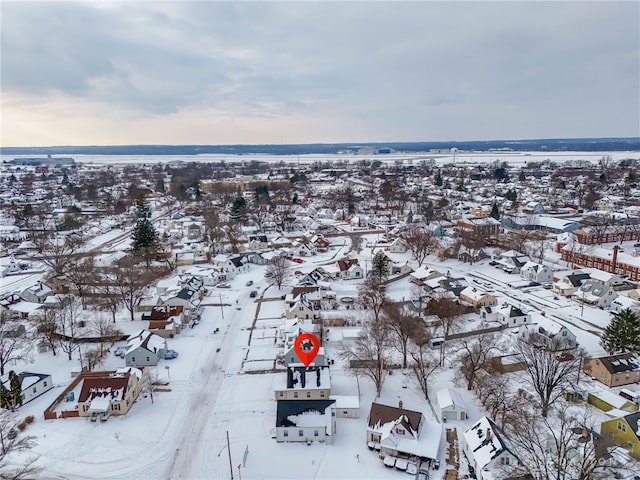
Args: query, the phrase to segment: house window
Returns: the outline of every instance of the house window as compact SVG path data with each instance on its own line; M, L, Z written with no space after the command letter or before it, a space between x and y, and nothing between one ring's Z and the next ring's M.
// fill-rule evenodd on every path
M295 397L293 398L298 398L298 392L296 392L298 391L294 392L293 396Z
M131 362L135 362L136 361L135 357L131 357Z
M84 406L83 404L83 411L86 412L88 410L89 406L90 405L85 404Z
M326 392L322 391L320 393L320 398L325 398L325 393Z
M120 409L120 404L118 403L113 403L115 404L111 404L111 406L112 410L116 411L120 411L121 407Z
M33 393L35 394L37 392L37 388L35 387L33 387L32 392Z
M567 331L565 330L563 330L561 335L564 337L568 336L567 335Z
M343 415L346 415L344 416L348 415L348 411L344 410L343 411Z
M288 437L288 430L284 430L283 432L283 436L286 437Z
M314 437L318 437L319 435L319 434L318 430L314 430Z
M601 374L601 378L606 380L607 378L607 377L606 373L602 372Z
M618 430L620 430L622 432L626 432L626 425L624 423L620 422L618 422L617 425Z
M148 362L150 361L150 357L148 355L146 358L147 363Z
M298 431L298 436L301 437L304 435L304 431L301 429L299 430Z
M282 391L280 392L279 393L279 397L284 397L284 392Z
M306 392L306 398L311 398L311 392L307 391L309 392Z
M44 387L47 387L47 381L44 381L43 384Z
M634 445L630 442L629 442L626 444L626 448L629 452L633 452L634 450Z

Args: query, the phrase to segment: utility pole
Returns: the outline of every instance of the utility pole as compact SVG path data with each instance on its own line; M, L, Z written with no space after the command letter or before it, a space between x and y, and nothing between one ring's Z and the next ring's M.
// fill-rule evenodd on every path
M228 430L226 431L227 447L229 461L229 465L230 469L231 480L233 480L233 469L231 457L230 446L229 439L229 435Z
M224 314L222 300L221 293L219 293L220 304L221 312L221 317L224 321Z

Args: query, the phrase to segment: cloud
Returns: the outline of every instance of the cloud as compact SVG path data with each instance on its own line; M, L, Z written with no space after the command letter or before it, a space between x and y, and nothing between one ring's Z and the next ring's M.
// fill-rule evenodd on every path
M207 124L226 124L233 118L233 142L258 143L270 136L280 142L430 140L567 136L632 136L640 133L640 41L636 30L640 7L636 2L193 2L30 3L6 2L2 6L1 58L3 145L38 142L13 126L18 122L55 122L55 108L73 108L83 113L67 119L64 138L73 143L141 143L130 137L135 125L157 126L157 136L145 134L151 143L225 143L231 132L222 135L206 128ZM74 122L86 122L79 131L91 137L73 137ZM167 129L181 133L167 136Z

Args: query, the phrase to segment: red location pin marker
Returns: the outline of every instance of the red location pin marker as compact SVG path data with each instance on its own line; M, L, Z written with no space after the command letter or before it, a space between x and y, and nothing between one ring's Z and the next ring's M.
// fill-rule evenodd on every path
M303 333L297 337L294 343L294 349L298 357L307 368L313 361L317 355L320 347L320 342L316 336L310 333Z

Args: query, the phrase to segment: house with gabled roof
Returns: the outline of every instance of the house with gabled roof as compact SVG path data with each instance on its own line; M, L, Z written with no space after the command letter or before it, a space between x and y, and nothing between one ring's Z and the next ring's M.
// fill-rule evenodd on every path
M91 372L91 375L84 377L78 398L78 410L79 416L96 418L101 417L105 419L110 415L125 415L130 409L143 388L144 370L136 368L126 367L112 372Z
M20 296L23 300L27 302L43 304L47 297L54 294L53 290L43 282L38 282L33 285L27 288L20 292Z
M409 274L411 283L413 283L420 286L424 286L428 280L445 277L443 274L431 268L420 266L414 271Z
M326 399L324 400L281 400L277 401L276 424L276 442L303 442L308 443L314 441L324 442L331 445L336 431L335 400Z
M21 386L22 405L52 389L54 385L53 384L51 375L49 374L38 373L22 371L23 372L16 373ZM6 375L0 380L9 391L10 389L10 381L8 375Z
M627 415L602 422L600 430L602 435L611 440L617 445L626 449L630 456L640 461L640 412L635 412Z
M166 352L167 348L166 339L147 330L142 330L128 337L125 355L125 364L132 367L151 366L157 365Z
M421 412L404 409L401 400L398 407L390 406L372 402L367 425L367 444L370 449L380 450L381 454L396 456L415 456L425 460L437 458L442 434L442 425L432 420L426 420Z
M640 382L640 354L629 352L611 356L588 358L583 361L583 371L588 375L609 387L615 387Z
M530 323L530 315L524 312L519 308L513 305L506 303L493 309L496 315L496 320L503 325L507 327L518 327Z
M511 250L501 254L500 257L499 262L502 268L509 273L519 274L522 268L526 263L531 261L530 257L517 251Z
M472 427L462 433L462 447L470 465L474 467L475 472L479 480L495 478L489 471L508 468L512 465L518 465L520 461L514 449L503 431L488 417L484 416L477 421Z
M497 304L497 297L485 291L472 286L468 286L460 292L459 296L460 300L470 304L477 309L484 305L489 307Z
M520 271L520 275L523 280L526 280L541 283L547 283L552 281L553 275L553 271L548 267L544 265L534 262L525 262Z
M466 420L467 416L467 411L461 396L455 389L445 388L436 392L436 410L441 421L445 422L448 420Z
M575 271L557 279L553 284L552 288L554 293L568 297L574 295L578 290L584 281L588 280L590 277L589 273L581 271Z
M343 279L359 279L364 278L364 271L360 266L357 258L351 259L347 258L345 259L337 260L332 268L329 266L325 267L326 271L333 274L336 278Z
M312 319L316 317L316 314L314 310L314 305L309 301L307 299L305 294L301 294L297 299L291 302L286 310L285 315L287 319L291 319L295 318L302 319Z
M520 332L520 336L530 338L536 343L550 350L557 351L567 349L575 348L578 344L576 335L567 327L541 314L536 314L531 318L531 322L521 328Z
M605 285L593 279L590 279L583 282L583 283L575 294L575 299L576 299L587 304L597 306L603 308L608 308L611 303L618 295L616 291L611 286Z
M329 399L331 392L331 384L329 366L316 363L307 367L300 363L296 364L291 364L287 366L286 376L280 376L276 377L274 388L276 401L285 400L316 400Z

